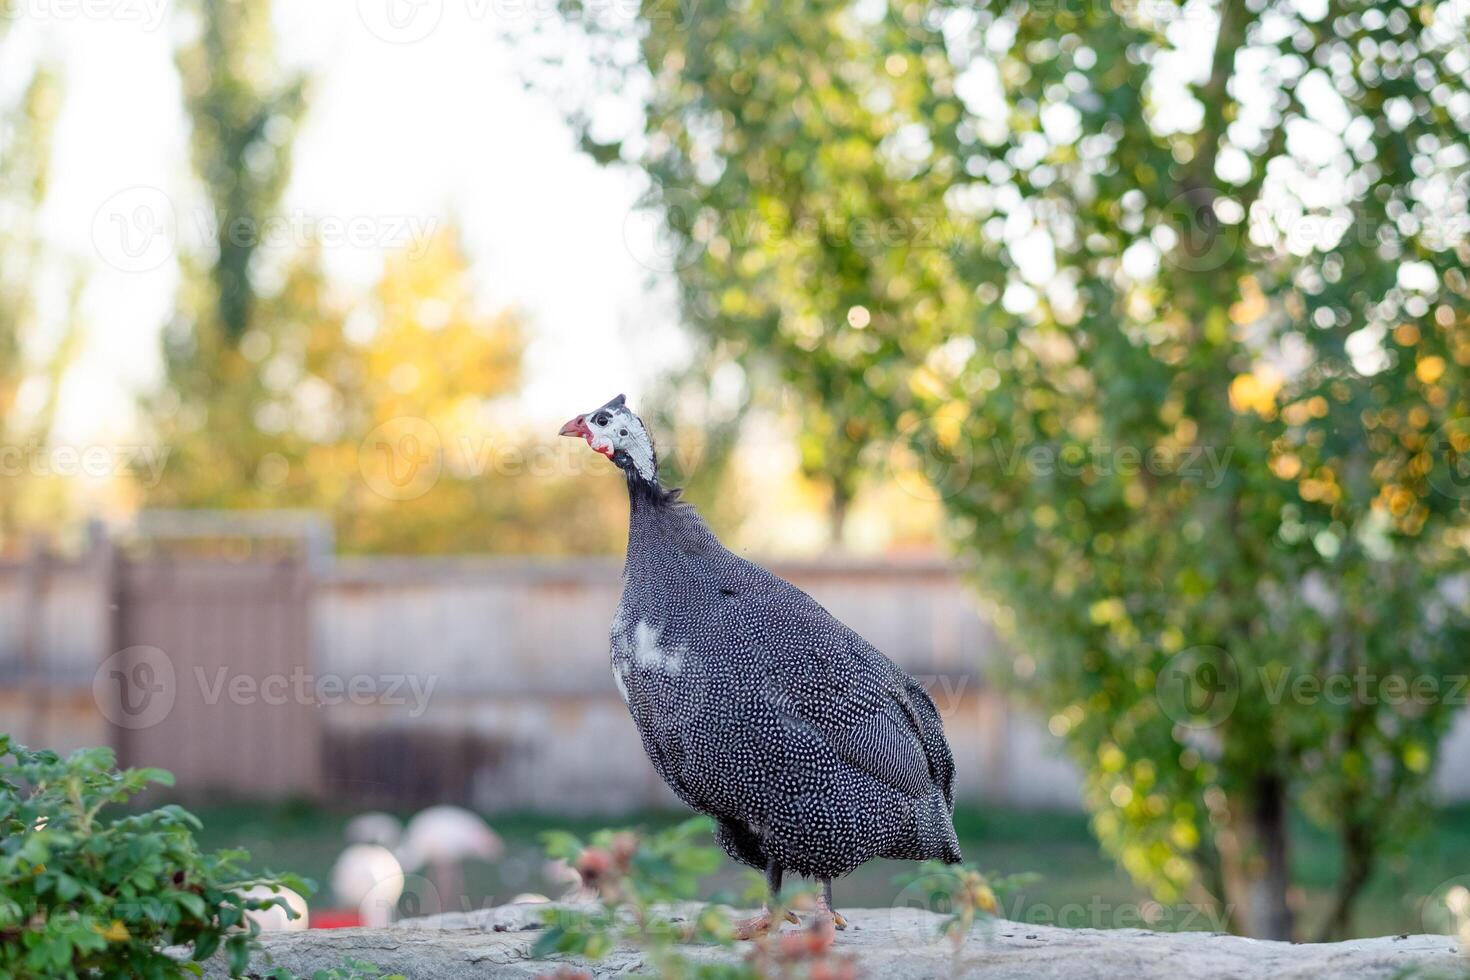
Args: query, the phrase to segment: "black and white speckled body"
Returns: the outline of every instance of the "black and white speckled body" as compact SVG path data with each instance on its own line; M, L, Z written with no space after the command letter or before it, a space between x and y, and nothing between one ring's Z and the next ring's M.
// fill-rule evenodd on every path
M952 823L954 765L934 703L916 681L794 585L725 549L692 508L658 486L657 474L611 453L628 477L631 512L623 595L611 628L612 671L656 771L687 805L716 819L718 840L732 858L760 869L779 868L822 879L844 875L874 857L958 862L960 854ZM626 412L620 398L606 406Z

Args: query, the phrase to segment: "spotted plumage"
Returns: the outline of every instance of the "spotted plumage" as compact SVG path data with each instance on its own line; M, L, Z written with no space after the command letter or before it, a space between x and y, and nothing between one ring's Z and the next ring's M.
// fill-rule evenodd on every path
M952 822L954 765L934 703L916 681L794 585L725 549L692 508L659 485L653 442L620 395L597 410L568 422L561 433L582 437L626 472L631 508L623 595L611 627L612 672L656 771L688 806L715 819L719 843L732 858L768 872L776 889L783 870L829 881L874 858L961 860Z

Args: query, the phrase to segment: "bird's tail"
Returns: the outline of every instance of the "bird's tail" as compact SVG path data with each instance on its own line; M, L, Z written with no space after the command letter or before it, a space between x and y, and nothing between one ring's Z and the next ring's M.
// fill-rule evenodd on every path
M919 829L927 858L940 860L947 864L960 864L963 859L953 823L952 811L938 788L922 802L919 823Z

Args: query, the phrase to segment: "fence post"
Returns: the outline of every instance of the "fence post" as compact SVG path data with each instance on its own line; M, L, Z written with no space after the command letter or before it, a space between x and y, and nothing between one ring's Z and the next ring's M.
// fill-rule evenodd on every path
M116 549L106 527L100 520L92 519L87 524L87 567L96 587L97 600L101 605L99 644L95 669L120 649L118 639L122 635L123 597L118 573ZM107 723L108 741L121 767L127 767L129 760L128 730L109 719ZM95 675L90 695L95 698Z

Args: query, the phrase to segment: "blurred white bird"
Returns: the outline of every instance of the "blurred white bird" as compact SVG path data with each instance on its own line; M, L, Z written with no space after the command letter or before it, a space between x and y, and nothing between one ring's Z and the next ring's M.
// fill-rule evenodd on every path
M344 836L348 842L354 844L373 844L392 849L397 846L402 836L402 825L398 818L390 814L382 812L366 812L351 819L345 827Z
M538 893L521 893L512 898L509 904L513 905L526 904L548 904L551 899Z
M564 886L559 900L567 902L587 901L596 897L595 891L584 886L581 874L563 859L556 859L545 862L542 867L542 875L551 884Z
M410 870L427 868L429 880L438 893L434 898L440 908L458 910L468 907L460 865L467 857L493 861L502 855L504 848L502 840L479 815L463 808L449 805L439 805L422 810L409 821L398 849L398 856L404 868Z
M357 908L364 926L379 928L387 926L394 918L398 900L404 889L404 872L397 858L384 846L358 843L348 846L334 864L331 879L332 889L339 903Z
M305 898L291 889L282 887L275 890L265 885L254 885L239 892L246 898L260 900L281 897L295 914L296 918L289 918L287 912L278 904L266 909L245 911L245 918L258 924L262 932L289 931L302 931L308 929L308 908Z

